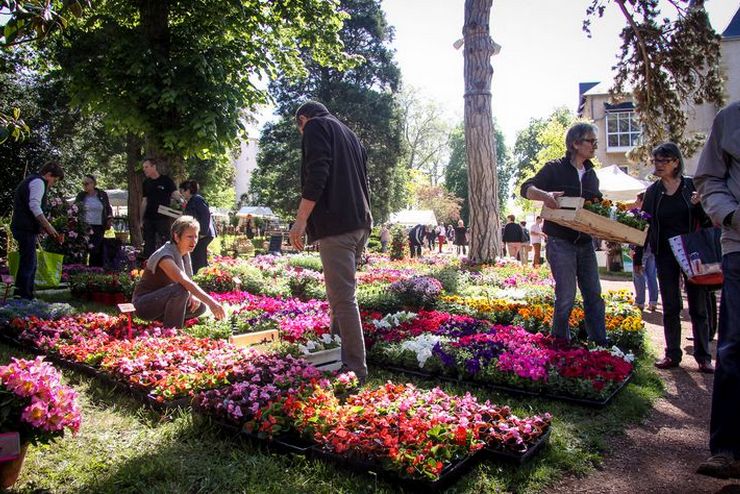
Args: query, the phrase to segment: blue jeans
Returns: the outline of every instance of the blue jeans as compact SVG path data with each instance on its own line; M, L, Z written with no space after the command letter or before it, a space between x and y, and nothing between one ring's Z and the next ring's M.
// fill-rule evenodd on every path
M17 242L19 250L19 266L15 278L15 288L14 295L26 299L34 299L34 286L37 267L36 244L37 234L30 231L20 230L12 230L12 234Z
M550 236L546 248L546 256L555 281L555 304L552 328L552 335L558 338L569 340L571 336L568 321L575 301L576 285L580 289L583 300L585 315L585 324L588 337L597 344L602 345L607 344L605 324L605 304L601 296L601 288L596 257L593 244L589 242L576 244L561 238Z
M723 267L724 281L721 296L716 365L712 398L710 429L710 449L712 454L725 453L733 453L736 459L740 459L740 392L740 325L737 321L740 314L740 251L723 256Z
M657 273L655 259L654 255L650 252L646 252L643 256L642 267L643 265L643 271L639 276L633 272L633 282L635 290L635 303L640 306L645 306L646 282L650 304L657 304L659 291L658 286Z

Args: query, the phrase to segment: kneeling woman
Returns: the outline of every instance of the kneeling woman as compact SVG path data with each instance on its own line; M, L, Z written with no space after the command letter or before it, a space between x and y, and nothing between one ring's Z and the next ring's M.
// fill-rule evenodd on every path
M161 320L165 327L182 328L186 319L202 315L208 307L217 319L222 319L225 315L224 308L191 280L192 270L190 255L198 242L199 222L191 216L181 216L171 226L171 239L149 257L142 278L135 288L133 299L137 317L147 320Z

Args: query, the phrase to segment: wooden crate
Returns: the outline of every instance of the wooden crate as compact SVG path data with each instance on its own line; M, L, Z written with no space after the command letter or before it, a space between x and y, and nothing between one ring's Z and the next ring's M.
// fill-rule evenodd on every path
M231 336L229 339L229 343L239 347L247 347L277 341L279 337L278 330L264 330L266 331L261 331Z
M541 214L542 218L587 234L605 241L609 241L639 245L644 245L647 234L647 229L643 231L628 226L611 219L592 212L583 208L584 199L577 197L558 197L560 209L551 209L544 206Z
M315 365L319 366L336 362L341 362L341 347L337 347L326 350L322 350L317 352L310 353L306 355L302 355L302 358Z

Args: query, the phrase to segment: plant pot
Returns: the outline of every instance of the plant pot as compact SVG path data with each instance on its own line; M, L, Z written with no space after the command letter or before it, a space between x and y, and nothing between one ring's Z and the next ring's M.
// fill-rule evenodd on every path
M16 459L11 461L0 463L0 486L3 490L12 487L19 477L28 448L28 442L21 445L19 457Z
M302 358L315 365L320 365L340 361L341 363L341 347L337 347L326 350L323 350L305 355L302 355Z

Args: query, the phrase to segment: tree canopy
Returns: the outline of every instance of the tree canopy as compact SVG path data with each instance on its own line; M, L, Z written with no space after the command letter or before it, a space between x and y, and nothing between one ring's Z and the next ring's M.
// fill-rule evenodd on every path
M675 0L668 2L675 10L676 18L670 19L656 0L592 0L587 10L588 17L584 22L584 30L589 33L593 19L602 15L609 4L613 2L625 18L626 24L620 34L622 43L615 68L616 74L611 92L614 98L622 98L624 94L631 94L643 129L642 144L632 151L630 157L636 161L646 159L654 146L666 140L675 141L688 156L692 154L704 143L705 135L686 135L688 116L686 104L710 102L720 107L723 103L723 83L720 66L720 36L713 30L704 7L704 0Z
M287 72L270 84L270 91L276 101L280 121L265 127L261 136L257 170L253 174L250 190L255 204L267 205L287 216L294 214L298 203L300 187L300 137L296 130L293 115L299 104L307 99L314 99L322 102L336 116L355 132L367 150L372 212L376 221L382 221L403 204L404 173L400 165L401 141L401 123L399 109L394 97L399 84L400 72L393 59L393 52L388 46L392 38L392 29L387 23L377 0L343 0L340 7L350 15L339 34L346 52L364 61L344 70L324 67L313 61L310 51L300 53L308 72L308 77L296 78Z

